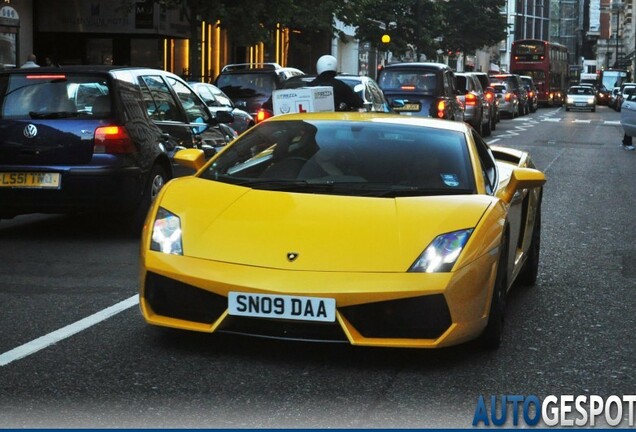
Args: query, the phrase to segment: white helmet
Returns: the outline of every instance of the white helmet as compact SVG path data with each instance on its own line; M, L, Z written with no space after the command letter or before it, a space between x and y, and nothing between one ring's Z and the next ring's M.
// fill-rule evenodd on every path
M330 55L322 55L318 60L316 66L318 75L326 71L332 71L337 72L337 61L335 57Z

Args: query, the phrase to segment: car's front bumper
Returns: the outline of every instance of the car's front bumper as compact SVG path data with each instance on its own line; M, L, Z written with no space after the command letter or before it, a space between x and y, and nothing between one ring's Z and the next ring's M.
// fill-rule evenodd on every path
M142 254L140 305L143 316L149 324L211 333L226 332L305 340L339 341L368 346L433 348L457 344L477 337L486 325L495 274L496 257L489 253L455 273L357 273L290 271L231 264L147 251ZM261 318L244 318L230 315L227 310L229 292L307 296L336 299L336 321L332 323L314 323L302 321Z

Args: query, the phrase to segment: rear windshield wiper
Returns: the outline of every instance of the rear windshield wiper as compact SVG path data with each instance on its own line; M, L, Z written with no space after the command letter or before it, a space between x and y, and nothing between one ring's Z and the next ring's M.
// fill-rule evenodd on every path
M56 119L63 118L78 117L83 113L73 111L73 112L69 111L49 112L39 113L32 111L28 115L33 119Z

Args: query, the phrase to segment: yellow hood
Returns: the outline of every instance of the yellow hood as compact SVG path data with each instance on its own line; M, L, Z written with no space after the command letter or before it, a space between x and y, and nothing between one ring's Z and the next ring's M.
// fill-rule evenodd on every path
M190 177L173 181L167 188L160 205L181 217L184 255L210 260L261 267L306 271L383 272L405 272L428 245L437 235L455 230L475 227L493 199L479 195L434 197L380 198L338 196L257 190ZM288 258L290 254L298 255L293 261Z

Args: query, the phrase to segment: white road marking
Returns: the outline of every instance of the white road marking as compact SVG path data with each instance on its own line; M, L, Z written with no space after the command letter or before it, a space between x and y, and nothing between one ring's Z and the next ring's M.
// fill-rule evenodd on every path
M543 118L543 121L550 122L560 122L561 120L561 118Z
M127 299L71 324L29 342L0 355L0 367L5 366L14 361L19 360L84 330L138 304L139 302L139 296L135 295Z
M576 123L583 123L587 124L591 123L591 120L584 120L576 119L571 122Z
M620 121L604 121L604 124L611 125L620 125Z

